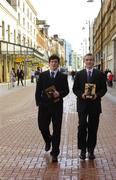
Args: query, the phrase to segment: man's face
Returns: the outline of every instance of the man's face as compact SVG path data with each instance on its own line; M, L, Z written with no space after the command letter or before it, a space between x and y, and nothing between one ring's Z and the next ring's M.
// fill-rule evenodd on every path
M54 71L55 70L59 67L59 63L57 59L52 59L54 60L50 60L49 64L50 70Z
M87 56L85 56L84 61L85 65L87 69L91 69L92 68L94 64L94 60L93 56L89 55Z

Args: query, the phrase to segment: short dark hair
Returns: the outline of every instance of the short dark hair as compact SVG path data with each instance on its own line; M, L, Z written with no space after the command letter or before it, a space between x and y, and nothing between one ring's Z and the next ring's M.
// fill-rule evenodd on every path
M58 55L54 54L49 57L49 62L52 60L57 59L59 64L60 60L60 59Z
M91 53L87 53L84 57L85 60L86 56L92 56L94 61L94 55Z

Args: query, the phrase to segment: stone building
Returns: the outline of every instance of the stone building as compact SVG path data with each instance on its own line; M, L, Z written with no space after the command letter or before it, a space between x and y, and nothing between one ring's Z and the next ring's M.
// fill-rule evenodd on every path
M95 57L95 63L96 67L97 67L104 71L106 69L110 69L114 75L114 79L116 80L116 0L104 0L102 3L100 12L94 22L93 29L93 50Z

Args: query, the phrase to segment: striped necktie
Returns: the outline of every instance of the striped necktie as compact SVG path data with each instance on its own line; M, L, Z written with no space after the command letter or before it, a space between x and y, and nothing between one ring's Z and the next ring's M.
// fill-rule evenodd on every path
M88 71L87 74L87 82L89 83L91 80L91 71Z

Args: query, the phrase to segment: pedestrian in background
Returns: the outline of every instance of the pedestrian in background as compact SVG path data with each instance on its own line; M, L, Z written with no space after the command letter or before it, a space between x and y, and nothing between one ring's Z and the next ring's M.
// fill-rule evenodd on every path
M113 85L113 75L111 71L111 69L107 74L107 82L109 87L112 87Z
M15 69L13 67L10 73L10 79L12 87L15 87L16 77Z
M58 68L59 67L60 59L57 55L53 55L49 57L49 65L50 69L44 72L40 73L36 88L35 98L36 100L36 105L39 106L38 115L38 124L42 135L45 142L45 151L49 151L51 147L52 148L50 153L52 157L52 162L57 162L58 160L57 158L60 152L59 145L60 145L61 129L62 122L63 108L63 98L69 93L69 89L68 84L67 75L61 73ZM51 121L53 128L52 133L51 133L49 128Z
M37 71L36 69L35 74L36 84L38 80L39 78L39 74L40 76L41 71L40 67L37 67Z
M17 68L17 75L18 81L17 86L19 86L19 85L20 80L23 87L24 72L23 70L19 68L18 70Z
M31 83L34 83L35 73L33 69L31 72Z
M76 76L74 80L73 90L74 94L77 96L77 110L79 119L78 132L78 147L81 151L80 156L80 158L84 160L86 157L86 151L88 151L88 158L92 160L93 159L95 159L94 151L97 141L97 129L98 131L100 113L102 112L101 107L101 99L105 94L107 91L106 80L104 74L100 70L96 69L93 68L94 64L94 59L93 55L89 53L90 54L86 54L84 58L84 61L86 68L78 72L77 72ZM92 85L93 87L97 87L93 90L95 90L95 94L91 96L86 96L85 90L85 86L86 82L89 86Z

